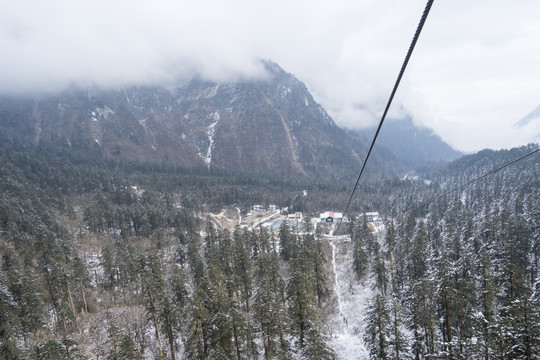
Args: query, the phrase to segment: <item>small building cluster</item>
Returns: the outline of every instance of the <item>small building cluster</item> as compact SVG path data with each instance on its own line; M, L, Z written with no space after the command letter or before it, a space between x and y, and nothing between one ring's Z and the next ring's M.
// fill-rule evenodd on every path
M343 212L327 211L318 214L320 216L307 217L301 212L293 212L289 213L287 208L280 209L274 205L266 207L259 205L255 205L241 220L240 226L252 228L257 228L261 226L277 235L284 224L287 224L293 232L301 234L305 231L305 222L309 220L316 230L321 225L325 231L330 231L333 224L343 222L348 222L348 218L344 217ZM383 225L382 219L378 212L368 212L364 214L366 222L370 223L374 230L378 227Z
M287 215L287 220L297 220L301 221L303 219L303 215L302 212L294 212L296 213L291 213Z
M339 212L327 211L325 212L320 214L319 219L320 222L332 223L338 221L342 221L343 219L343 214Z
M365 221L371 223L372 223L375 225L382 225L383 223L382 219L379 214L378 212L367 212L363 215L365 215Z

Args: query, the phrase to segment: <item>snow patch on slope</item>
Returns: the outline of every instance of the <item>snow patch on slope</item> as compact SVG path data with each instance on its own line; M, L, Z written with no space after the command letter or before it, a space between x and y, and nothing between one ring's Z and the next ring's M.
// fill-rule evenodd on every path
M219 85L215 85L208 88L202 93L202 97L205 98L210 98L214 97L217 93L220 87Z
M207 164L208 168L210 167L212 159L212 152L214 141L215 129L220 119L220 115L218 111L217 111L210 115L214 120L214 122L210 125L208 127L206 132L208 137L209 144L206 152L206 156L199 154L203 159L206 164Z
M336 237L329 242L332 248L332 266L334 270L333 287L337 300L337 313L330 320L328 325L331 337L329 344L331 348L335 351L337 359L357 359L361 360L365 359L369 359L369 351L363 339L365 332L365 320L368 309L368 305L374 293L372 281L358 282L353 271L351 243L346 243Z

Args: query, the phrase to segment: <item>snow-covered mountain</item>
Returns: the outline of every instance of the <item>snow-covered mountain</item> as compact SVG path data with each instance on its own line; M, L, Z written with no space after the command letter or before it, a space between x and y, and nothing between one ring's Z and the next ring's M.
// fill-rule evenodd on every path
M172 89L161 87L134 87L123 89L106 89L71 90L60 94L35 97L0 97L0 139L7 142L38 145L50 144L76 151L97 151L112 159L152 163L159 162L176 166L226 169L235 171L284 175L318 176L339 178L349 176L357 171L366 151L365 142L355 139L338 127L325 111L313 98L303 83L274 63L264 62L269 76L265 79L223 83L209 82L196 77ZM372 172L381 175L392 174L396 168L394 160L382 151L372 157L376 165Z
M209 82L197 77L175 87L133 87L122 89L73 89L59 94L23 97L0 96L0 139L5 142L34 146L49 145L87 154L97 153L118 161L134 161L144 163L160 163L172 166L271 174L275 175L338 178L350 178L356 176L371 140L366 134L359 136L338 127L322 107L316 102L303 83L274 63L266 61L267 78L224 83ZM448 161L460 155L439 139L411 125L405 126L389 126L381 135L381 145L372 155L365 176L380 177L399 175L410 167L432 161ZM398 136L401 142L393 141ZM421 140L415 134L422 134Z

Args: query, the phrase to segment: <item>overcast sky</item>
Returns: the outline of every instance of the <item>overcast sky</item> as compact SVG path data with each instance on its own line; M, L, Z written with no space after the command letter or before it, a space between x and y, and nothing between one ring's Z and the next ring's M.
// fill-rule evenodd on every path
M364 127L378 121L388 98L425 5L425 0L270 0L91 0L0 0L0 92L55 91L74 85L122 86L180 80L197 71L208 79L223 81L262 75L256 59L270 59L305 83L317 101L325 107L338 125L355 128ZM501 0L436 0L430 14L395 99L391 112L392 117L410 113L416 123L431 127L446 141L459 150L476 151L485 148L499 149L540 141L540 114L531 117L527 126L515 127L516 123L540 105L540 0L505 1Z

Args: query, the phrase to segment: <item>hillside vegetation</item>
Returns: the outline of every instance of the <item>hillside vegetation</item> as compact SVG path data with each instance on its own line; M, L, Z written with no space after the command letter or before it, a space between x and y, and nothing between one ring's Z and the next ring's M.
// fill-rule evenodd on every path
M243 213L254 204L273 204L310 215L330 209L342 210L353 186L346 182L260 176L203 169L186 169L103 159L98 150L84 154L43 146L25 148L3 145L0 149L0 359L135 359L139 358L196 359L318 359L345 358L345 353L329 336L340 337L344 331L365 348L370 357L391 359L434 358L534 359L540 352L539 316L540 162L537 154L456 191L451 190L532 150L534 146L502 151L483 151L456 161L430 175L430 182L391 180L361 184L351 208L352 223L343 224L338 231L350 235L352 242L330 243L321 228L317 231L306 221L306 233L296 234L285 225L277 235L260 228L224 230L207 215L234 204ZM375 235L357 214L376 210L383 216L384 227ZM331 326L343 322L337 300L345 308L368 309L338 328ZM358 291L367 294L359 305ZM336 264L342 278L335 276Z

